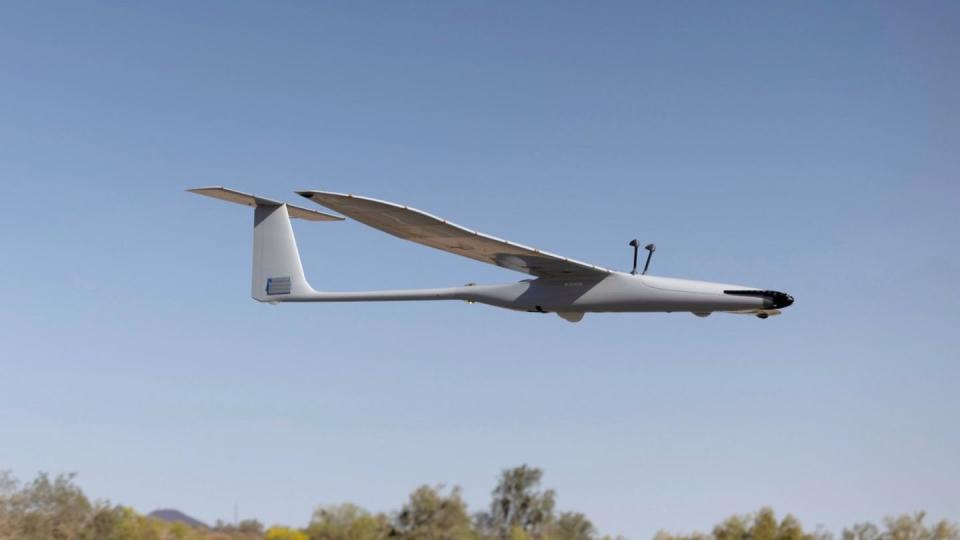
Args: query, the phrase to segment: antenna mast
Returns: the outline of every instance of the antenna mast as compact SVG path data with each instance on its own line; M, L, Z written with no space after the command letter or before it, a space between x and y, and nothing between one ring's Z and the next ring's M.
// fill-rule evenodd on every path
M644 249L648 250L648 255L646 261L642 274L645 275L649 267L653 253L656 249L655 244L650 244L646 245Z

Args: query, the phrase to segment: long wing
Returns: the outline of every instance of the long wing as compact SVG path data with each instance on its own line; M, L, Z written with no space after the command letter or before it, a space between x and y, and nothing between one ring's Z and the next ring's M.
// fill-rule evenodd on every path
M359 196L319 191L300 191L300 195L362 223L401 238L451 253L544 278L566 278L597 279L608 275L612 271L597 266L552 254L473 231L421 211L401 205Z

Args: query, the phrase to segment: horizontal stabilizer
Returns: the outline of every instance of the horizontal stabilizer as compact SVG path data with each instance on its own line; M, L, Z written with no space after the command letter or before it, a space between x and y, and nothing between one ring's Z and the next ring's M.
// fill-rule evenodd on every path
M289 217L302 219L310 221L339 221L345 218L333 215L253 195L218 186L190 189L186 191L252 207L275 207L283 204L287 205Z

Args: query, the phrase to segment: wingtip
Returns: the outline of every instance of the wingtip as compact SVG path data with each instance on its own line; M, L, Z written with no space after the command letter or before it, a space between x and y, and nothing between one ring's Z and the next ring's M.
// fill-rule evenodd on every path
M217 197L211 193L221 192L228 193L232 193L240 195L247 195L247 194L219 185L212 185L210 186L206 186L186 189L185 191L196 194Z

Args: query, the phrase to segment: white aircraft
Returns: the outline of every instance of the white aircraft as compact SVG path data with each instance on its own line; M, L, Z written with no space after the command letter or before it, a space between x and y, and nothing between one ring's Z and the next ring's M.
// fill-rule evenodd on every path
M403 239L534 276L516 283L424 289L348 292L323 292L314 290L305 279L290 219L297 218L313 221L338 221L344 218L217 186L187 190L194 193L254 207L252 297L267 303L458 300L529 312L554 313L570 322L579 322L587 312L689 312L703 318L715 312L752 314L765 319L793 303L794 299L786 293L743 286L646 275L655 246L647 245L648 256L643 271L637 272L638 240L629 243L634 248L633 269L630 273L615 271L510 242L467 229L413 208L360 196L320 191L302 191L297 194L355 220Z

